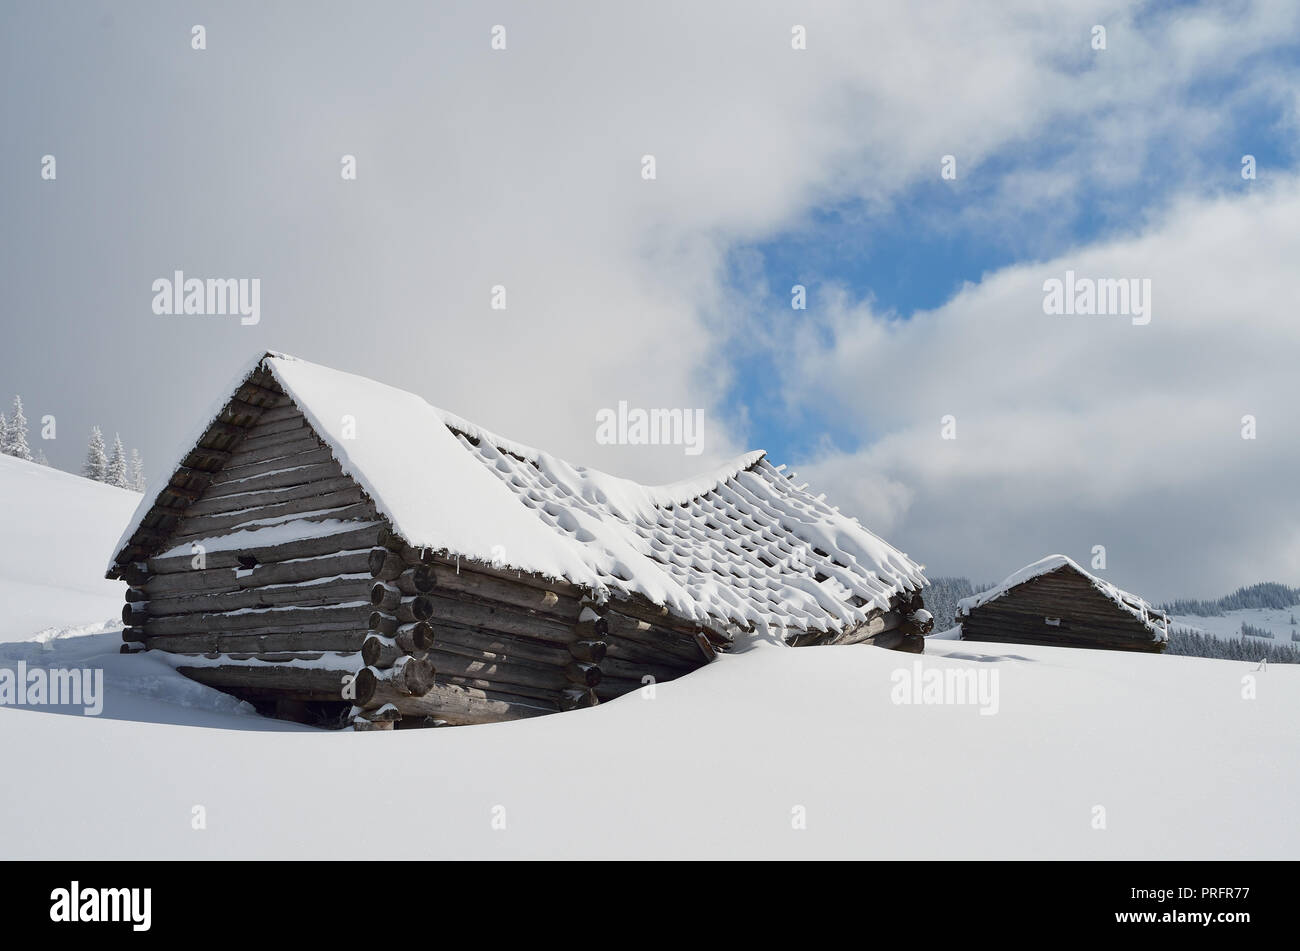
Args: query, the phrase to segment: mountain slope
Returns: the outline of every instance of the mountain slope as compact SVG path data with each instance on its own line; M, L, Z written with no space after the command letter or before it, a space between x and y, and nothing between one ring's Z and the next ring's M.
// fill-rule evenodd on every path
M27 640L46 627L100 622L120 615L125 586L102 577L106 556L140 501L140 494L0 454L0 605L0 640Z

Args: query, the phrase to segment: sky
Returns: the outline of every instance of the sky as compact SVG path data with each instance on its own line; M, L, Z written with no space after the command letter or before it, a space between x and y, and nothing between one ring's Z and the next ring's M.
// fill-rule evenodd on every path
M0 10L0 258L4 319L0 393L22 393L30 421L53 415L57 438L33 441L59 468L78 469L92 424L140 449L155 482L250 356L275 349L403 387L499 433L586 465L653 483L679 480L758 447L938 575L994 581L1051 552L1088 564L1103 545L1107 579L1150 598L1212 597L1263 579L1299 584L1300 362L1300 10L1294 3L793 3L710 3L595 4L7 3ZM189 277L260 280L261 319L153 313L153 282L179 269ZM1044 313L1044 281L1079 277L1150 280L1151 320ZM597 413L620 405L703 411L702 451L598 441ZM805 287L806 308L791 308L793 286ZM356 179L342 177L344 156L355 157Z

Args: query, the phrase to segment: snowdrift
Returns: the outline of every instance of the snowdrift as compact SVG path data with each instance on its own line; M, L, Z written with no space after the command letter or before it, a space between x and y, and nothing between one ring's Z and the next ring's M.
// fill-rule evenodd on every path
M106 719L116 704L111 686L104 718L0 709L0 744L36 781L0 785L0 854L7 858L369 858L374 843L353 829L356 813L401 816L401 835L387 837L386 859L515 857L986 858L1294 858L1300 854L1300 824L1286 821L1300 791L1294 724L1300 720L1300 668L1117 652L933 641L922 658L868 647L791 648L762 644L657 688L652 698L636 692L596 708L514 723L385 733L253 732ZM996 713L984 714L978 705L899 703L898 680L921 670L998 677ZM207 809L207 831L189 827L195 804ZM1255 677L1256 699L1242 699L1245 676ZM60 652L96 638L71 638L56 645Z

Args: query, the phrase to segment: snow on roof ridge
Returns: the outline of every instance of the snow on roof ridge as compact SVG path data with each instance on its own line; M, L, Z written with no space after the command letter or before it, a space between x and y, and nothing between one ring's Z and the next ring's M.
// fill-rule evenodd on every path
M973 609L1003 596L1010 590L1036 578L1064 567L1070 568L1088 580L1095 588L1115 602L1117 606L1131 614L1155 634L1157 640L1167 640L1169 617L1144 599L1092 574L1067 555L1051 554L1013 572L1000 583L989 589L958 601L957 612L959 616L966 616ZM1157 624L1156 620L1163 620L1165 625Z

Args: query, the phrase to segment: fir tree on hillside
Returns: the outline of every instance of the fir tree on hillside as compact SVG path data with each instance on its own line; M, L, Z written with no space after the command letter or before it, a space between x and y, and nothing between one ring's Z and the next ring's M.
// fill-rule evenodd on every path
M925 595L925 605L934 618L934 631L946 630L954 626L958 600L972 596L975 592L972 584L966 577L942 577L932 579Z
M141 456L138 449L131 449L130 461L129 488L141 493L145 492L146 484L143 469L143 464Z
M115 438L110 459L108 463L104 481L118 488L128 488L127 467L127 461L125 451L119 434L115 434Z
M1170 632L1168 646L1165 651L1166 655L1206 657L1254 662L1264 659L1269 663L1300 664L1300 650L1286 645L1276 645L1247 640L1243 638L1219 638L1189 629L1176 629Z
M98 426L93 426L88 444L86 460L83 466L82 474L87 478L102 482L106 479L108 464L102 432Z
M1300 589L1273 582L1266 582L1240 588L1232 594L1212 601L1180 599L1166 603L1160 606L1169 613L1177 615L1223 616L1227 611L1249 609L1278 609L1300 604Z
M16 394L13 403L13 415L7 422L5 426L3 436L0 440L0 452L28 461L32 461L32 456L27 439L27 421L23 411L21 398Z
M957 605L960 600L995 586L991 583L975 586L967 577L938 577L931 580L924 596L926 608L933 615L935 632L947 630L961 621L957 616Z
M8 423L7 418L3 412L0 412L0 448L4 445L7 437Z
M1273 633L1269 630L1252 625L1243 621L1240 632L1243 638L1248 636L1253 637L1271 639L1274 637Z

